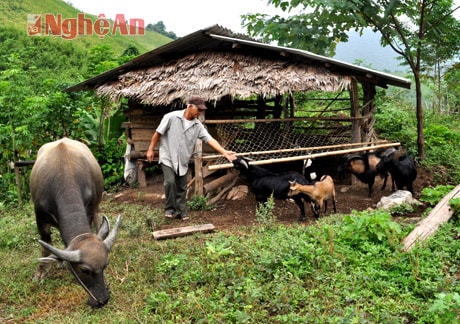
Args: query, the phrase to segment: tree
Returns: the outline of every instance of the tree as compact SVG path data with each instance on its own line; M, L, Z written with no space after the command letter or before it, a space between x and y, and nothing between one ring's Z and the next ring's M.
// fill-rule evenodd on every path
M166 31L166 27L162 20L152 25L151 23L146 26L146 30L150 30L156 32L172 39L177 39L177 35L173 32L170 32Z
M460 22L453 17L454 10L452 0L409 0L405 1L391 0L352 0L348 1L336 0L269 0L268 3L280 8L285 11L295 10L299 13L287 18L276 16L270 17L263 14L247 15L243 16L243 24L252 36L260 36L265 40L271 41L279 40L279 45L298 47L321 54L333 54L338 41L347 41L346 32L353 29L359 31L369 28L381 34L381 42L383 46L389 46L402 57L404 62L409 66L414 78L416 93L417 138L418 154L422 160L425 156L423 130L423 114L421 80L422 60L428 58L428 52L434 47L442 49L443 59L450 58L457 54L451 44L437 41L441 39L458 39L460 32Z

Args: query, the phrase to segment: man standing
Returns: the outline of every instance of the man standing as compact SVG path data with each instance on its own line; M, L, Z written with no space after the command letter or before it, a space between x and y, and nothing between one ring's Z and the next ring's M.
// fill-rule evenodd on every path
M231 162L236 159L235 152L225 150L209 133L198 118L201 112L207 109L205 102L201 97L193 96L187 100L187 105L186 109L171 112L164 115L160 123L152 137L147 153L147 160L152 163L154 156L154 148L158 141L160 141L159 155L159 162L161 165L164 178L164 184L166 201L165 206L165 217L170 218L176 217L183 220L189 219L186 208L186 197L188 164L194 150L197 139L201 139L216 151L224 156Z

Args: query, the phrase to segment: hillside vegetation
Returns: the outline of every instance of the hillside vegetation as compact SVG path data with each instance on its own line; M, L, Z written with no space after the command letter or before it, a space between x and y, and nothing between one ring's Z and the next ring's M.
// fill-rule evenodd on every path
M47 13L57 14L61 14L63 19L70 18L76 18L80 11L64 1L60 0L34 1L36 0L11 0L0 2L0 26L16 29L27 35L27 15L32 14L39 14L43 15ZM152 31L146 30L144 35L135 36L117 35L108 35L101 39L96 33L91 36L79 36L72 40L66 40L61 37L47 36L41 36L48 38L61 45L70 42L76 46L87 50L92 47L98 45L102 45L109 46L116 55L121 55L128 46L133 46L137 48L141 54L165 44L172 40L167 37ZM95 21L99 18L93 15L85 14L85 17ZM139 17L125 17L127 20ZM145 26L151 22L145 21Z

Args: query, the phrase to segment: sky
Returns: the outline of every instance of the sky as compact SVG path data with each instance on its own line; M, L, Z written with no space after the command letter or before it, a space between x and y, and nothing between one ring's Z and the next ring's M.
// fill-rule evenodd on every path
M138 18L144 20L145 25L150 23L154 24L160 21L164 23L166 30L173 32L179 37L185 36L198 30L218 24L235 32L241 33L245 31L241 26L241 15L252 13L264 13L272 15L277 14L283 15L282 11L271 6L267 6L267 0L160 0L66 0L66 2L85 13L97 15L104 14L106 18L114 19L117 14L124 14L126 20Z

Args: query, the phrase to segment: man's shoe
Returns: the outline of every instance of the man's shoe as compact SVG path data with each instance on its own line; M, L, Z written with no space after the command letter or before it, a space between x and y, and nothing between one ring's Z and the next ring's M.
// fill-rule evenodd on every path
M166 211L164 217L167 218L173 218L174 214L174 213L170 211Z
M177 219L184 221L189 219L189 216L186 214L179 214L177 217Z

